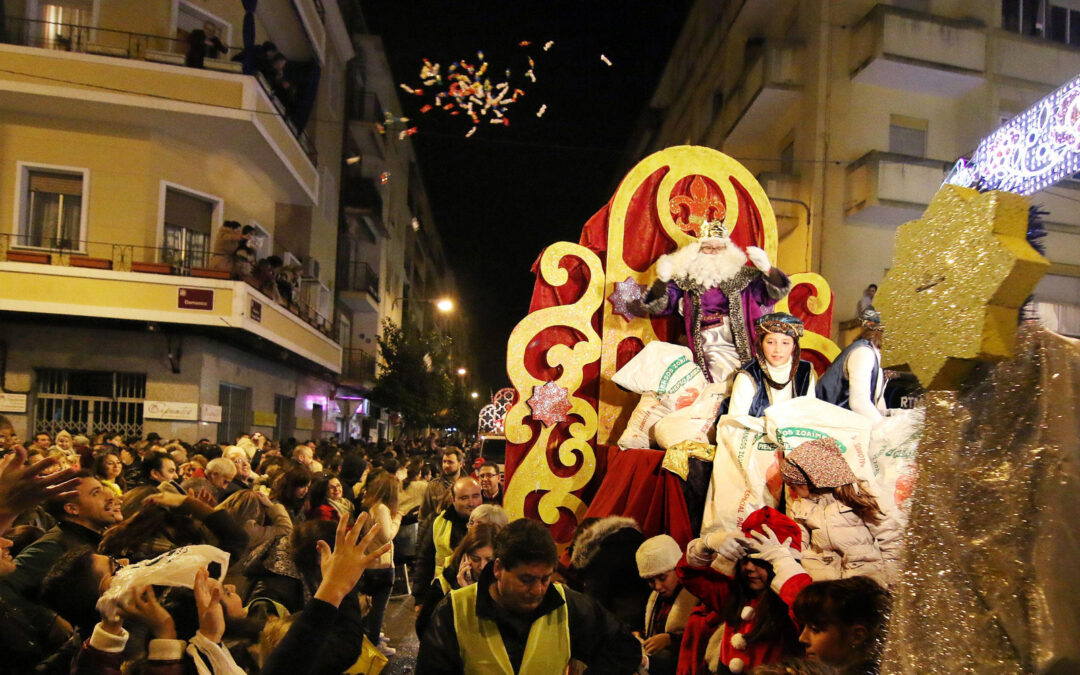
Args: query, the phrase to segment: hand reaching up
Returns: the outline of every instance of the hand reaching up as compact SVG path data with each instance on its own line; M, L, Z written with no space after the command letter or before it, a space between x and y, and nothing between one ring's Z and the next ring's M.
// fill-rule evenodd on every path
M76 472L73 468L46 475L46 471L59 462L54 458L48 458L25 467L27 454L23 446L18 446L0 460L0 533L5 532L19 514L31 509L47 499L71 500L76 497L80 479L74 476Z
M221 602L223 591L221 584L215 579L210 578L206 568L197 571L193 587L199 622L199 633L214 643L220 643L225 630L224 610Z
M335 539L335 545L332 551L327 543L321 540L316 543L321 559L322 580L314 596L337 607L348 593L354 588L364 570L371 566L374 561L390 550L392 544L388 543L369 553L367 551L380 527L376 523L362 539L360 534L369 517L365 512L359 516L352 527L348 527L347 519L341 518L338 522Z

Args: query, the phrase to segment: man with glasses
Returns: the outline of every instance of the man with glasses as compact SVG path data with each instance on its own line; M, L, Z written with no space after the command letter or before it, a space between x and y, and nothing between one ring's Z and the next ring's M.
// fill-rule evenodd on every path
M479 469L477 474L481 489L482 504L490 504L502 506L503 498L503 493L501 488L500 473L498 463L487 461Z
M435 675L474 672L510 673L563 672L572 658L585 663L591 675L634 673L643 663L641 645L626 626L591 598L552 581L558 558L556 545L547 529L536 521L522 519L510 523L496 538L494 561L483 569L478 583L453 591L439 603L423 636L415 671Z

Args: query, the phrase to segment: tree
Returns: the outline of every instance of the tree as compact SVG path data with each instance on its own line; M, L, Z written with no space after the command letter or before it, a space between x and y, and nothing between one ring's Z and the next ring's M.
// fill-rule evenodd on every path
M452 385L448 372L447 345L444 337L434 332L421 334L416 328L408 325L401 327L387 320L378 343L382 368L371 396L382 405L402 413L404 430L408 431L441 424L440 413L444 413L451 401Z

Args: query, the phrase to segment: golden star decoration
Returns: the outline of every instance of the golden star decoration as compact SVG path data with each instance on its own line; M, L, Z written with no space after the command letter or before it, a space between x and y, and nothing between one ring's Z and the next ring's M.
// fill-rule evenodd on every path
M886 327L883 366L908 366L927 390L957 390L977 360L1011 357L1018 321L1018 310L1050 265L1026 240L1029 204L1026 198L1009 192L983 192L946 184L936 194L921 219L903 224L896 233L893 267L888 272L874 301Z

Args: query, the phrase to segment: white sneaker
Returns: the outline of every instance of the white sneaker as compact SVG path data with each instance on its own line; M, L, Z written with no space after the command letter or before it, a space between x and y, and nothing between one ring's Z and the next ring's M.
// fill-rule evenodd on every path
M396 649L390 647L384 643L380 642L377 648L383 655L389 658L396 654Z

